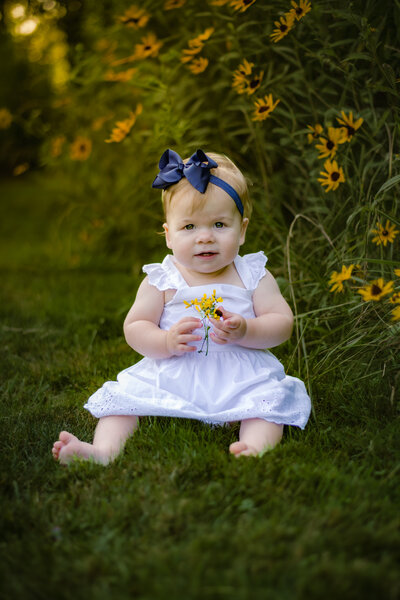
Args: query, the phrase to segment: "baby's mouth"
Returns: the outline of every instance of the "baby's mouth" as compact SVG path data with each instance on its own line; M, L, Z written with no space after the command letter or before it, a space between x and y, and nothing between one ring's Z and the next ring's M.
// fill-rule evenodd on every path
M204 252L196 254L196 256L205 257L210 257L216 255L216 253L214 252Z

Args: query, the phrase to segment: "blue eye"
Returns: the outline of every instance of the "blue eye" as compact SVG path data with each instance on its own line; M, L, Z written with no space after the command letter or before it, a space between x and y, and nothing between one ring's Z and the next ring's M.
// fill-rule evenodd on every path
M222 222L216 222L215 225L216 228L222 228L224 227L224 223Z
M192 224L189 224L185 225L184 229L189 230L190 230L194 229L194 225Z

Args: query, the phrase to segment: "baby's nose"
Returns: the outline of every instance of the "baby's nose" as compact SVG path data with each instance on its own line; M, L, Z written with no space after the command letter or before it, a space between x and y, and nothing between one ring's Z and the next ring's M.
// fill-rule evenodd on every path
M205 242L212 241L213 239L213 233L212 229L204 227L205 228L202 228L198 229L198 240L204 243Z

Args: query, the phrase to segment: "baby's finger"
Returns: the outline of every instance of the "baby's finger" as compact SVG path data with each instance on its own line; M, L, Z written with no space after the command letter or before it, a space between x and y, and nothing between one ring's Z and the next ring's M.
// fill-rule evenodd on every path
M227 341L229 340L219 337L212 332L210 335L211 338L213 342L217 343L215 344L223 345L229 342Z
M183 317L183 318L179 320L177 324L182 325L180 324L191 323L189 322L201 324L201 320L199 318L195 317L187 316L189 317Z
M192 346L185 344L179 344L178 347L178 352L181 353L192 352L196 350L196 346Z
M202 336L191 334L184 334L179 336L179 343L186 344L190 342L196 341L200 341L202 338Z
M180 322L178 325L178 329L180 333L184 333L191 332L195 330L200 328L202 325L200 320L195 319L191 319L189 320L184 322Z

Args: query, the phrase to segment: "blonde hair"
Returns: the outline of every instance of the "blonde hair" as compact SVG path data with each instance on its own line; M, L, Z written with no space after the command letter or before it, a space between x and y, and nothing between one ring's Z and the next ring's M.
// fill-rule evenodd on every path
M252 206L248 188L248 184L245 177L231 159L224 155L210 152L206 154L217 163L218 167L209 171L214 175L231 185L239 195L243 205L244 211L243 218L250 218L252 211ZM203 194L197 191L188 181L184 176L179 182L162 191L162 201L165 218L174 196L179 192L192 194L193 210L197 207L203 206L207 199L211 197L219 188L213 184L209 184L205 193ZM185 163L188 159L187 157L183 162Z

